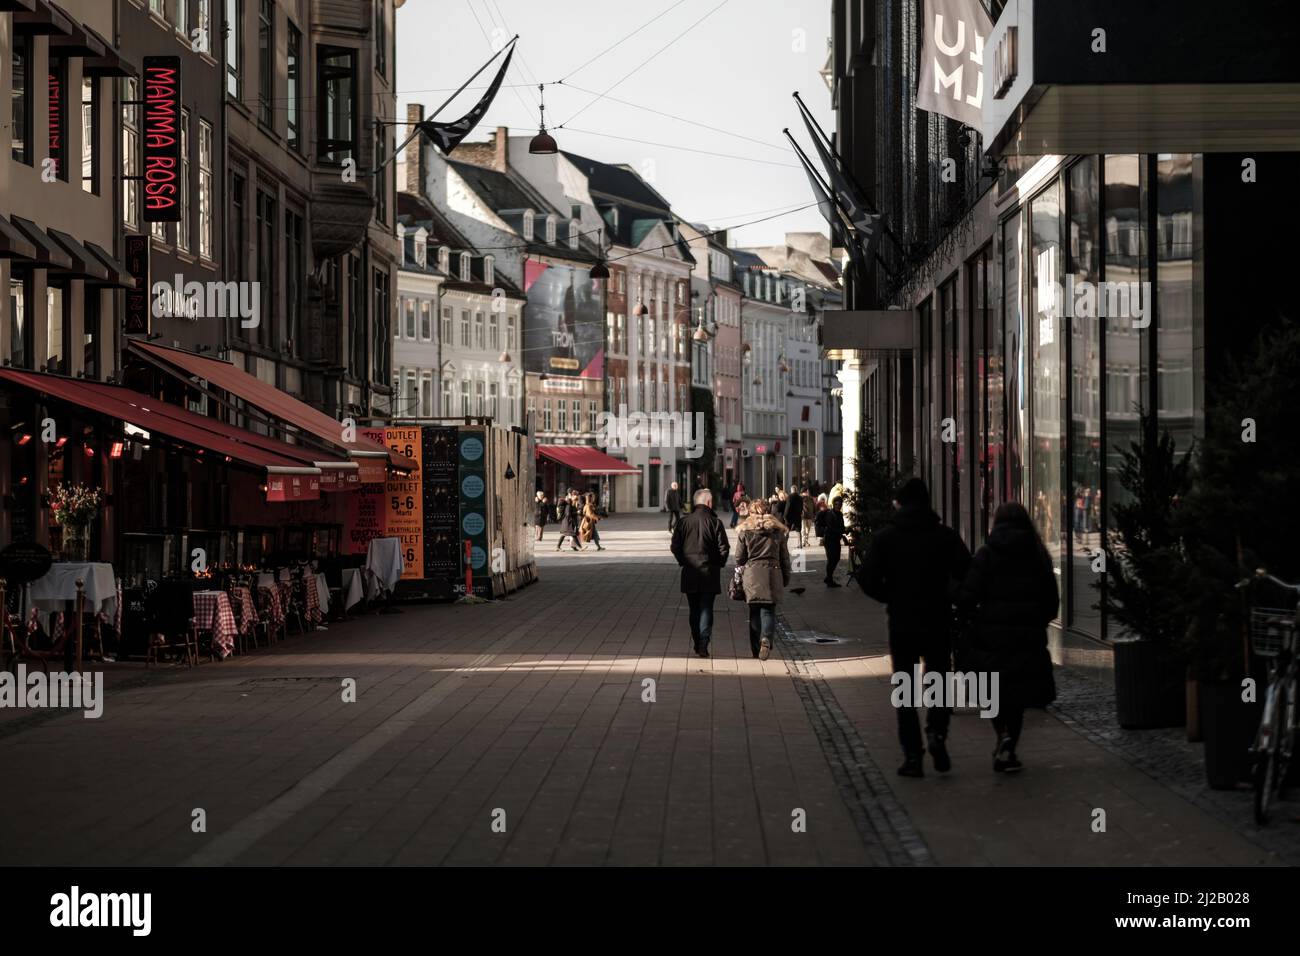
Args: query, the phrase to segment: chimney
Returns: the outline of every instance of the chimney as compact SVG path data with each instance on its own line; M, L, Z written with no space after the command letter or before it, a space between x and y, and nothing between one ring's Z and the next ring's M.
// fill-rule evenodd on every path
M508 172L508 156L507 152L508 134L508 128L503 126L497 126L494 138L494 151L493 164L494 168L502 172Z
M406 180L400 187L407 192L417 195L423 195L423 165L422 161L424 140L424 136L416 136L406 145L404 153ZM418 103L407 103L407 123L418 123L424 119L424 106ZM414 131L413 127L407 127L408 135Z

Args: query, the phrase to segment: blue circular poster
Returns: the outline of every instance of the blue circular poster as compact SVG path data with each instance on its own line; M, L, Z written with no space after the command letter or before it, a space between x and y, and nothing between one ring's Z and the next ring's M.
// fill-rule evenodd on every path
M464 478L461 486L462 494L469 499L477 499L481 497L485 488L485 484L482 478L477 475L469 475Z
M478 461L483 455L484 447L481 439L472 436L463 440L461 444L461 455L467 461Z
M485 525L485 521L482 515L477 512L469 512L463 517L462 526L466 534L473 536L480 534L484 529Z

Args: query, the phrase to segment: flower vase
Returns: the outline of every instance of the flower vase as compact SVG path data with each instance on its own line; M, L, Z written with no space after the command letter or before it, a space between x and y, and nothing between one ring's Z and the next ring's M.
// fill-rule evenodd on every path
M88 560L90 538L88 525L65 525L63 529L63 545L62 549L66 559L72 562L84 562Z

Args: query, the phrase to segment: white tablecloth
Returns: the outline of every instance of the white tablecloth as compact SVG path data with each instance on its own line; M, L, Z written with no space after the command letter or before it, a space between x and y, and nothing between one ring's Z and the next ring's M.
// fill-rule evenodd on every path
M45 612L57 610L75 612L76 580L81 578L84 582L85 612L103 612L110 622L115 621L117 608L116 583L112 566L107 563L57 563L52 565L49 572L29 585L29 597L33 606Z
M341 577L344 596L344 609L349 610L363 599L365 595L364 582L364 576L359 568L343 568Z
M377 537L370 540L365 564L366 568L386 591L391 591L404 572L404 563L399 539L395 537Z
M315 583L319 605L322 615L327 614L329 609L329 590L325 575L324 573L315 573Z

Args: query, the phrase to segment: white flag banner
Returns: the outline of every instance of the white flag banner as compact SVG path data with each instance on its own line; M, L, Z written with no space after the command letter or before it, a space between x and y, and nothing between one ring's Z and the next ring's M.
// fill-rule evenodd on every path
M984 43L991 29L991 24L979 0L925 0L925 18L923 22L923 43L917 106L929 112L936 112L976 129L981 128L981 110L983 102L983 69Z

